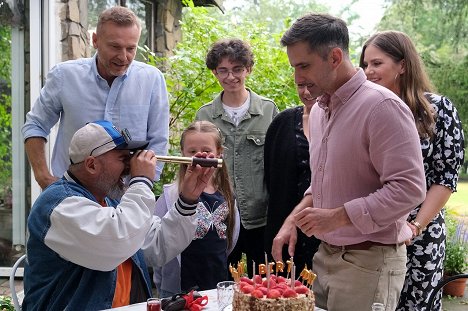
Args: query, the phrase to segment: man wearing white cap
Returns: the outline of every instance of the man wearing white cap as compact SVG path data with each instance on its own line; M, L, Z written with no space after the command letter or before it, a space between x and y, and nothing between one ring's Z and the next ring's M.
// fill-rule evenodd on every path
M151 286L142 250L151 264L161 265L173 258L190 244L196 229L196 202L207 181L214 172L214 168L189 167L182 186L180 196L173 209L162 219L154 216L155 198L152 189L155 173L156 158L152 150L142 150L148 146L148 141L132 141L125 131L120 132L108 121L98 121L87 124L76 132L72 138L69 150L71 164L62 178L46 188L36 200L28 219L29 238L27 245L28 262L25 266L25 296L22 310L97 310L121 306L144 301L151 296ZM126 175L130 175L129 187L125 190L123 180ZM198 152L197 157L214 156Z

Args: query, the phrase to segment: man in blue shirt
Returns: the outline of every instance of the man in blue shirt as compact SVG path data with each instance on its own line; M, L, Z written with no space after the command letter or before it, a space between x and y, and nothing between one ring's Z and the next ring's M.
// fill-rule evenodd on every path
M72 135L88 122L98 119L108 120L120 128L127 128L134 140L149 140L149 148L159 155L165 155L167 151L169 115L168 97L164 77L157 68L134 60L141 31L141 26L135 14L125 7L114 7L101 12L96 31L92 36L93 46L98 50L94 57L68 61L58 64L49 72L46 83L31 110L27 115L22 131L25 142L25 148L36 179L43 189L63 175L69 164L68 149ZM53 152L51 164L52 175L48 168L45 155L45 144L51 128L60 120L60 124ZM158 163L155 171L157 180L162 170L162 163Z

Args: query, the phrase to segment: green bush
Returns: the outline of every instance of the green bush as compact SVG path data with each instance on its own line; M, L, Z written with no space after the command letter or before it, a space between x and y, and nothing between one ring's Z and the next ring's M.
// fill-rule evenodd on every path
M11 26L0 26L0 50L2 51L2 55L8 57L0 57L0 201L3 201L5 197L11 195L11 187L12 165L11 153L12 145L12 134L11 127L12 123L11 114L11 83L10 79L11 71L11 61L9 56L11 52Z
M465 237L467 230L466 226L462 220L458 220L453 216L449 214L446 218L447 235L446 246L446 251L444 263L444 271L446 275L454 275L461 274L466 272L468 268L468 244Z
M7 296L0 296L0 311L15 311L15 309L11 299L11 297Z
M183 41L179 42L174 51L174 55L166 58L160 58L146 48L142 51L148 63L158 67L164 71L170 102L170 143L169 154L176 155L180 154L179 141L181 132L194 120L195 114L199 107L211 101L222 89L217 80L205 64L205 57L211 45L216 41L223 38L240 38L250 43L254 54L255 64L251 76L246 79L246 85L260 95L270 98L276 103L280 110L300 104L295 87L291 68L284 48L280 46L279 39L280 33L274 34L270 33L264 21L244 21L240 24L233 23L230 15L219 17L215 11L209 11L205 8L186 8L182 22ZM173 182L179 166L169 164L164 167L160 182L156 184L155 194L160 194L163 184Z

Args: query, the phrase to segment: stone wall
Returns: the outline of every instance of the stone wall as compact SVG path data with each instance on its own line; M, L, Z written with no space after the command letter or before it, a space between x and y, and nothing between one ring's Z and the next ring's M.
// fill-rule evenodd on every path
M88 29L88 8L87 10L88 0L56 0L56 7L58 22L60 25L57 39L62 43L58 48L57 54L59 62L74 59L85 57L90 57L90 40L87 29Z
M58 62L85 57L90 57L91 52L90 45L90 40L88 32L88 0L56 0L57 21L60 25L57 35L61 43L57 52ZM182 37L180 21L182 17L182 0L153 0L154 6L154 52L159 56L170 56L177 43L181 41ZM222 3L222 1L205 1L211 4L217 2Z
M61 25L57 34L61 44L57 49L58 62L85 57L90 57L91 52L89 35L87 30L88 28L87 0L56 0L57 21ZM160 56L166 56L171 55L173 50L182 37L180 24L180 20L182 15L182 7L181 0L155 0L154 4L155 16L154 28L155 32L154 47L155 53Z
M181 0L157 0L155 3L155 53L159 56L167 56L172 55L173 50L182 37L180 21L182 17L182 7Z

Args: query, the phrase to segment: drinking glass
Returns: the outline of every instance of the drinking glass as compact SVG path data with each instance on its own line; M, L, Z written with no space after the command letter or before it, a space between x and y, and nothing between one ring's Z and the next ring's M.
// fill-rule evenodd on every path
M161 311L161 302L159 298L151 298L147 299L147 311Z
M217 284L217 295L218 311L226 310L225 309L226 307L231 306L233 300L234 290L234 286L235 282L231 281L222 281Z

